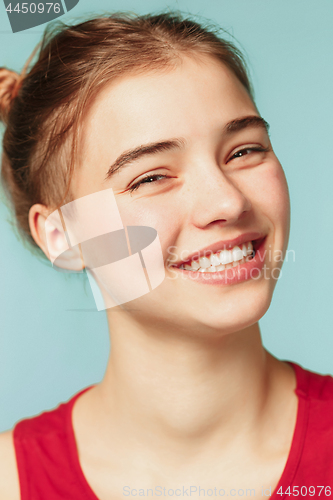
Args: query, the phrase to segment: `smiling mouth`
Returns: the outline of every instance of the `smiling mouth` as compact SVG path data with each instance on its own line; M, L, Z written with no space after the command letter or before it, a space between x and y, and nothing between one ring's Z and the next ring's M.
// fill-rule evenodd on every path
M207 273L211 273L220 272L230 268L236 267L253 259L256 253L256 249L264 239L245 242L241 245L237 245L229 249L225 249L212 253L206 255L199 258L193 258L192 260L184 262L176 266L171 266L173 267L185 271Z

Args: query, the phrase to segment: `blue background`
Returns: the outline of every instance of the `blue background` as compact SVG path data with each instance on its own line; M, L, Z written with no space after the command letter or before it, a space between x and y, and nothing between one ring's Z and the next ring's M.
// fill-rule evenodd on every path
M286 172L292 200L292 224L289 248L295 252L295 262L291 255L286 263L270 309L261 322L264 345L277 357L293 360L314 371L333 374L332 267L330 260L333 243L332 218L333 159L332 136L333 98L333 2L329 0L277 0L187 0L174 1L156 0L98 0L99 12L122 10L146 13L169 9L201 15L217 23L236 38L249 61L259 111L271 125L271 137L274 148ZM90 288L86 278L58 273L29 253L17 239L8 221L8 211L1 201L0 211L0 431L12 427L17 420L55 406L82 388L101 379L107 362L109 343L105 312L97 312ZM2 1L0 7L0 65L20 71L42 34L44 25L13 35ZM64 21L95 12L93 0L80 0L79 4L69 13L61 17Z

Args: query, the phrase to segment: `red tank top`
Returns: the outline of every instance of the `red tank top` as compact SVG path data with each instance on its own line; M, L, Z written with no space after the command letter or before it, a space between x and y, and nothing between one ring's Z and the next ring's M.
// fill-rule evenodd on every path
M98 500L87 481L80 466L71 417L74 402L87 388L74 396L71 400L50 411L45 412L38 416L20 421L14 428L14 439L21 491L21 500ZM277 487L271 493L271 500L298 497L303 498L328 498L333 490L333 377L321 375L305 370L298 365L291 363L295 370L297 381L296 393L299 399L297 419L290 451L285 467ZM268 490L257 495L264 497L270 495ZM226 492L225 496L237 496L232 492ZM217 489L217 496L221 496Z

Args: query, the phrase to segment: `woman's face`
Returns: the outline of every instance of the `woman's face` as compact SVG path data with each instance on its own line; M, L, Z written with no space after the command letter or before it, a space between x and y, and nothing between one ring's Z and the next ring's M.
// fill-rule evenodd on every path
M248 94L236 77L219 62L207 57L200 60L185 57L177 67L152 72L125 76L111 84L100 93L88 111L83 130L81 151L82 161L73 181L73 197L77 198L112 187L123 225L149 226L156 229L162 246L166 276L162 284L148 294L123 305L123 310L140 323L163 326L169 330L180 328L193 333L237 331L256 322L268 308L287 244L289 229L289 196L283 170L272 149L265 126ZM143 147L146 151L105 179L110 167L122 153ZM239 262L242 256L236 245L242 250L251 252L251 240L257 253L253 260ZM208 271L204 254L216 265ZM218 261L227 268L216 271ZM194 272L200 263L204 272ZM178 267L185 263L193 269ZM232 257L233 263L222 264Z

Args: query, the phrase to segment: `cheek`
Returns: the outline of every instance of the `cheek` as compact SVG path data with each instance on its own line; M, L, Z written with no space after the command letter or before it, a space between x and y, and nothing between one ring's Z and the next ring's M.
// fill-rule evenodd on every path
M124 226L146 226L154 228L157 232L161 245L164 258L168 258L173 251L172 247L179 233L179 228L180 212L176 205L169 200L164 203L152 197L151 199L133 201L126 203L121 200L117 199L117 203Z
M268 186L264 192L264 200L267 212L271 220L275 226L280 226L284 231L286 237L288 236L290 224L290 203L288 186L283 169L279 162L275 162L277 163L271 168L267 170L267 174L265 177L265 184Z
M247 178L244 177L243 182L244 192L250 200L254 209L265 215L270 221L274 227L282 229L286 237L289 233L290 205L288 188L284 172L280 164L277 159L276 161L260 166L248 173Z

